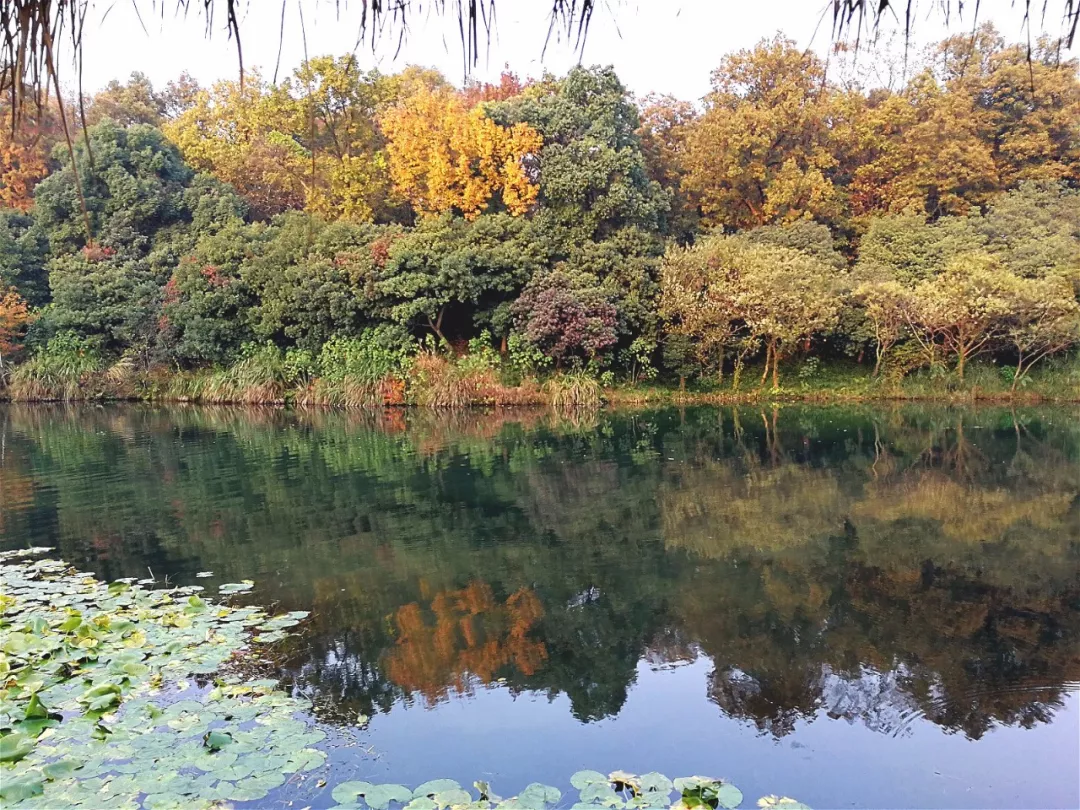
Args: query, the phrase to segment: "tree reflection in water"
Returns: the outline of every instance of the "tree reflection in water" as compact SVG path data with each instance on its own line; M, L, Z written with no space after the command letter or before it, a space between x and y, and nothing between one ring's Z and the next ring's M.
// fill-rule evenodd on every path
M289 646L285 670L319 694L318 709L330 718L391 711L400 702L438 703L483 686L569 697L573 715L584 723L619 714L642 662L665 667L705 656L713 662L706 693L719 710L777 737L816 717L844 718L888 734L904 734L918 720L978 739L996 724L1029 726L1050 721L1068 687L1080 680L1080 418L1073 412L896 408L693 409L595 415L568 420L544 413L349 413L142 407L78 409L8 406L1 410L0 536L5 546L49 545L103 577L142 575L148 565L182 582L207 569L224 581L256 578L261 596L290 609L315 609L309 632Z

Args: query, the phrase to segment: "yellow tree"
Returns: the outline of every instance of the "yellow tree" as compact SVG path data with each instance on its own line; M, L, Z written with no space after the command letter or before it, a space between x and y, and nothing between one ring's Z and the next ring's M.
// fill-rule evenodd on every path
M348 219L362 221L390 219L394 204L384 147L385 141L377 123L377 111L394 100L399 83L374 71L365 72L360 69L354 56L348 55L340 58L326 57L314 58L302 65L294 74L293 95L302 99L307 120L306 128L296 136L314 155L313 177L307 192L307 208L329 219Z
M999 187L1000 182L989 141L985 138L986 120L972 98L961 93L948 92L927 72L916 78L903 94L887 96L869 107L859 124L859 155L862 163L852 171L851 196L855 215L881 211L900 212L914 208L933 215L966 213L973 204L985 203Z
M667 95L652 94L639 101L640 123L637 132L649 177L663 188L672 190L674 195L671 207L671 219L669 231L677 235L691 235L696 229L696 202L683 188L683 179L686 173L686 159L687 137L698 118L698 113L692 104Z
M1063 60L1060 43L1044 38L1037 39L1031 46L1007 45L991 24L985 24L972 35L952 37L939 44L935 54L941 79L952 93L971 99L979 111L984 138L989 145L1003 189L1027 179L1080 181L1080 79L1077 60Z
M820 219L835 220L843 213L842 194L831 178L838 165L830 140L832 93L824 82L824 66L814 54L797 49L792 41L778 37L727 57L712 76L713 91L705 97L705 113L687 134L684 189L698 200L705 223L744 228L797 219L808 213Z
M538 190L529 165L543 146L540 134L525 123L503 128L487 117L481 107L469 108L461 94L445 88L431 88L421 85L413 93L385 111L381 118L381 125L388 139L387 149L390 173L395 189L407 199L418 213L426 216L456 210L469 219L476 219L498 196L509 212L518 215L527 212L535 202Z
M302 104L290 96L285 86L269 87L255 74L249 74L242 89L238 82L224 81L196 94L191 105L163 127L163 131L180 149L186 161L195 168L212 173L220 179L233 185L250 204L254 216L264 218L291 208L304 206L311 177L310 155L298 142L295 135L303 130L306 120Z

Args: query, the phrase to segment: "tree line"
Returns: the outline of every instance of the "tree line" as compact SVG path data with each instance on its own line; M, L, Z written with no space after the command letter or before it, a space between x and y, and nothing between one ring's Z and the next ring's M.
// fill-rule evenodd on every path
M335 377L364 382L407 376L421 352L464 373L493 372L512 382L577 369L603 381L699 378L705 385L741 384L745 367L755 364L762 385L780 386L782 362L857 358L873 376L895 381L921 369L963 376L971 360L990 355L1014 388L1043 357L1066 354L1080 339L1080 79L1055 42L1013 45L985 25L973 35L943 40L909 65L882 51L816 56L780 36L724 58L712 76L712 90L698 105L664 96L633 97L611 68L574 68L566 76L454 86L435 71L413 67L391 76L361 69L354 57L318 57L277 83L255 75L202 88L185 75L158 91L141 74L108 86L86 103L85 127L68 150L58 107L23 113L19 129L0 133L0 362L24 361L11 375L13 385L98 375L242 367L234 376L307 385Z

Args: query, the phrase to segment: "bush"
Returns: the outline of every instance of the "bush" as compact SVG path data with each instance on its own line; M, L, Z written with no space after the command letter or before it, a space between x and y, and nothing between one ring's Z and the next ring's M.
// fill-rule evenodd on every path
M12 399L29 401L40 400L61 400L83 398L90 392L81 389L89 376L102 367L101 359L88 340L72 332L61 332L50 339L44 348L37 353L29 360L16 368L11 374L10 391Z
M560 409L596 408L602 406L603 398L601 385L596 379L582 372L576 372L554 377L545 384L544 391L551 406Z

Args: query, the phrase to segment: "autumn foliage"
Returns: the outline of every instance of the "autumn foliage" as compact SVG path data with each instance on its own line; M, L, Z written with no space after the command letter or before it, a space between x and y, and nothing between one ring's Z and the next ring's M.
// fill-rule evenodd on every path
M542 143L540 135L525 123L503 128L489 119L479 107L470 108L462 95L452 91L422 88L385 112L380 122L389 139L387 150L391 175L396 189L423 215L457 211L467 219L474 219L483 212L497 194L511 214L524 214L535 203L538 190L529 173L528 161L539 153Z
M30 315L26 302L15 291L9 290L5 292L0 291L0 365L11 355L17 352L21 347L20 340L30 320Z

